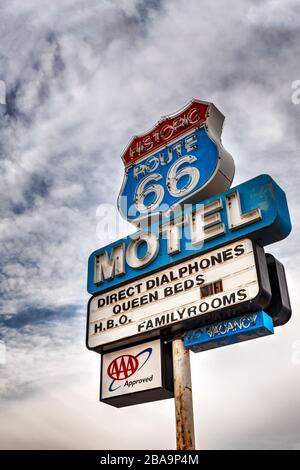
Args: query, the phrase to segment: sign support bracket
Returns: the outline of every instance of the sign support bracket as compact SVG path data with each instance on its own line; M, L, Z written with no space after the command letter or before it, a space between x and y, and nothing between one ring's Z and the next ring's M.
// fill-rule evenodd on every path
M172 341L173 359L174 387L175 410L176 418L176 436L177 450L195 450L195 445L194 421L193 414L192 390L190 360L190 351L184 347L184 342L182 338L177 338Z

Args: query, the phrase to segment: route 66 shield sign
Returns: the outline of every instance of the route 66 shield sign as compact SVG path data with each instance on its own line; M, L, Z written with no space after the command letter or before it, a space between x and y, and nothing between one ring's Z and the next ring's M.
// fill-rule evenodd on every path
M197 202L226 190L230 187L234 174L234 163L232 157L223 147L221 141L221 135L224 117L220 111L211 103L193 100L182 110L172 115L164 117L147 133L133 138L128 145L122 155L122 159L125 166L125 174L121 190L118 199L118 207L122 216L129 221L138 224L147 216L175 209L179 205Z

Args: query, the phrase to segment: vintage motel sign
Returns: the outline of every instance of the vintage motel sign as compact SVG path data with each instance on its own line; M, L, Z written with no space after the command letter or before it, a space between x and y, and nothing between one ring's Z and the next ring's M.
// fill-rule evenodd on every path
M185 334L185 346L197 351L273 333L273 327L281 325L289 320L291 311L283 266L271 255L265 255L263 247L283 239L291 232L291 225L285 193L269 175L261 175L230 189L234 173L234 164L231 155L222 147L221 136L224 117L212 103L194 100L179 112L163 118L147 133L133 138L121 156L126 170L118 201L118 209L125 219L135 224L137 231L131 235L94 251L88 260L88 292L92 295L88 304L86 342L87 348L102 355L100 400L115 406L120 407L173 396L171 342L173 346L176 417L183 419L182 409L191 411L191 384L188 360L181 337ZM192 420L185 417L187 423L187 445L192 446Z
M173 264L179 263L191 257L243 237L249 237L258 242L261 246L265 246L285 238L290 233L291 225L285 194L269 175L261 175L193 206L189 206L175 215L174 219L168 221L163 219L149 227L145 227L136 233L95 251L90 255L88 265L88 291L92 294L104 292Z
M234 173L234 163L230 154L226 152L221 143L221 135L224 118L222 114L213 104L197 100L194 100L183 109L177 113L163 118L149 131L132 139L122 154L122 159L125 166L124 180L118 200L118 207L123 217L131 222L137 223L149 213L161 212L178 205L189 202L196 202L228 189L231 184Z
M151 341L108 353L102 355L101 368L100 393L100 400L115 407L120 407L174 397L173 396L173 376L171 343L165 344L159 338Z
M271 295L267 266L263 249L249 239L242 239L170 267L105 293L97 295L91 298L88 309L87 347L98 352L108 350L117 345L121 346L137 339L144 339L161 331L167 336L204 324L262 308L270 303Z

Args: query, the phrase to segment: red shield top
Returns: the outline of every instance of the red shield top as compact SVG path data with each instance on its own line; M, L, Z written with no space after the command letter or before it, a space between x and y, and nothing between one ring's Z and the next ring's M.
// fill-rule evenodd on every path
M179 137L192 129L197 128L203 125L207 119L208 115L209 103L196 100L194 100L178 113L163 117L150 131L142 135L133 137L121 156L126 167L158 149L165 146L169 142Z

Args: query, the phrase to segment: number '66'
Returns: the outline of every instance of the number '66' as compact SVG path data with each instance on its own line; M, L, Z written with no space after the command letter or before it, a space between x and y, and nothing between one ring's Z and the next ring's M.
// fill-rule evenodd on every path
M175 198L187 196L196 186L200 178L200 172L195 166L187 166L182 169L182 164L189 164L190 165L198 159L194 156L190 155L186 155L172 165L169 170L166 179L166 187L171 196L175 197ZM163 185L155 183L163 179L162 175L155 173L144 178L136 189L135 194L134 201L137 208L140 212L152 211L159 207L164 197L165 191ZM182 183L184 184L179 184L180 179Z

